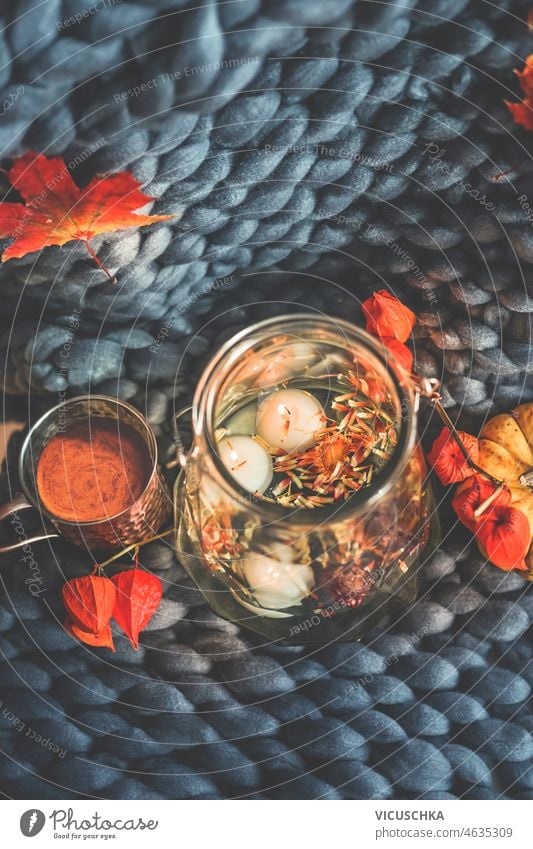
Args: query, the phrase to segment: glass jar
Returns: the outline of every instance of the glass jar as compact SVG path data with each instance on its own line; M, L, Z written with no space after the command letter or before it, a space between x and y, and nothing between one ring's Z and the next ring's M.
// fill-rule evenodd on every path
M193 443L189 452L177 451L182 468L174 489L177 555L216 613L267 638L298 644L357 638L385 616L407 609L417 592L417 565L420 554L437 531L423 455L417 440L418 391L410 375L394 362L380 342L346 321L310 314L269 318L234 336L213 356L197 387L192 407Z

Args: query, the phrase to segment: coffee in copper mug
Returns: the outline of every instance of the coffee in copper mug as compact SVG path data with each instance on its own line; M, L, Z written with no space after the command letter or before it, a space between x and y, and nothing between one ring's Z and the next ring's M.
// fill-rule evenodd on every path
M135 542L140 542L156 534L170 513L170 495L160 472L155 435L142 415L131 405L108 396L91 395L72 398L58 405L42 416L30 430L23 444L19 460L19 472L22 491L0 509L0 520L25 509L33 508L38 510L46 527L44 534L0 547L0 552L9 551L34 541L63 535L76 544L101 550L120 548Z

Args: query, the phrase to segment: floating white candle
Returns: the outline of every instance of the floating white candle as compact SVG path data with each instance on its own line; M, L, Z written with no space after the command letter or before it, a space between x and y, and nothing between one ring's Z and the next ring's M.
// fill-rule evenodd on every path
M323 408L319 401L310 393L297 389L286 389L276 391L267 397L260 403L257 413L257 432L267 445L273 448L281 449L289 453L309 447L315 442L316 434L325 425L325 416Z
M263 607L275 610L282 610L300 604L303 598L307 597L314 587L314 577L312 569L308 565L274 560L260 553L248 555L242 562L242 568L243 574L250 587L251 592L257 602Z
M261 388L273 387L285 381L295 375L299 375L317 361L319 356L316 350L306 342L295 342L273 353L269 351L266 355L253 355L249 361L244 361L243 365L238 378L250 386Z
M301 374L310 364L316 360L317 355L311 346L304 342L298 342L293 344L282 350L266 363L261 362L261 370L255 384L258 387L267 387L277 383L283 382L294 375Z
M250 493L264 493L272 481L273 473L273 465L272 460L265 448L249 436L243 435L238 435L223 438L218 444L218 452L224 464L235 480Z

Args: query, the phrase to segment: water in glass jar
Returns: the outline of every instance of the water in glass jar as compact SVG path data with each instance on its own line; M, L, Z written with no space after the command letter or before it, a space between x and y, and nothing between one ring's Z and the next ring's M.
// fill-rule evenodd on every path
M429 499L423 455L413 438L414 406L409 381L380 360L371 340L354 338L361 334L343 327L339 336L327 321L308 322L306 317L290 333L279 327L257 338L254 345L231 346L209 374L199 398L196 452L176 490L177 543L182 560L215 611L268 637L308 643L340 637L353 638L394 609L405 610L416 589L416 562L428 539Z
M383 383L375 378L361 378L354 372L311 379L295 379L251 393L236 393L225 406L214 435L218 452L229 474L249 495L251 505L274 504L286 509L282 518L269 521L256 512L221 501L215 489L204 487L201 497L201 546L208 568L222 578L240 604L259 615L274 618L317 613L327 617L362 604L372 590L387 583L390 563L404 554L404 569L408 569L409 555L407 548L420 519L419 503L407 481L404 490L410 497L397 496L392 514L389 502L383 510L378 503L373 509L348 521L336 513L369 490L378 487L397 444L398 412ZM327 522L323 518L324 510L328 511Z

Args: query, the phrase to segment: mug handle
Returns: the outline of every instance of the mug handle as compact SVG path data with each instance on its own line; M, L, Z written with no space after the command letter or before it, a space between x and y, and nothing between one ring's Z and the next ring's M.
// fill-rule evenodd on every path
M34 507L25 497L22 493L17 493L14 498L0 507L0 523L9 517L20 510ZM59 537L59 532L50 532L45 534L19 540L18 542L7 545L0 546L0 554L12 551L22 547L25 545L43 540Z

